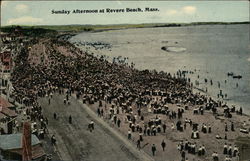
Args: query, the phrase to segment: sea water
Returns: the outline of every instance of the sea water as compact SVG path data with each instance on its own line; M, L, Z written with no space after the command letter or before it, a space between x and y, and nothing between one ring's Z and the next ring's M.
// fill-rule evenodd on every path
M150 28L127 29L119 30L113 30L101 32L87 32L79 34L69 40L77 45L84 50L97 55L107 55L111 61L116 56L128 57L128 63L135 62L135 68L170 72L175 75L178 70L190 71L186 75L196 87L205 91L211 96L220 99L229 104L234 104L238 107L242 107L245 113L250 114L250 56L249 25L206 25L198 26L176 27ZM241 75L243 79L234 79L226 74L232 72L236 75ZM110 48L97 48L98 44L110 44ZM86 45L80 45L85 43L92 44L97 44L96 46ZM162 50L162 47L166 47L170 50ZM224 98L220 96L218 98L218 94L222 94ZM213 85L210 84L212 79ZM204 82L207 78L207 83ZM226 93L227 98L224 97Z

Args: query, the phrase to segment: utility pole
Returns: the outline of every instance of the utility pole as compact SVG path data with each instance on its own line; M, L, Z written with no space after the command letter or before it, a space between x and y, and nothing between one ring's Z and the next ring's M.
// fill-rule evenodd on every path
M1 82L0 89L0 97L2 97L2 93L3 83L3 73L4 67L2 61L2 53L1 56L0 64L1 68L1 76L0 77L1 81L0 84ZM2 103L0 100L0 105L2 105Z
M28 161L32 160L32 153L31 140L32 142L31 137L31 126L29 122L24 122L23 127L22 143L22 161Z

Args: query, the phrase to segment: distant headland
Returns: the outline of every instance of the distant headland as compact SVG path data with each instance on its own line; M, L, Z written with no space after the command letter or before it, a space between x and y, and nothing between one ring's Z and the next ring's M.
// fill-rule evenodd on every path
M152 23L132 24L113 24L101 25L95 24L97 25L85 24L80 24L60 25L39 25L35 26L21 25L20 26L24 29L30 30L31 29L38 31L40 31L36 29L47 29L46 31L50 30L54 30L60 32L97 32L109 30L116 30L134 28L145 28L164 27L181 27L190 26L209 25L227 25L246 24L250 24L250 21L245 21L247 22L202 22L182 23ZM8 26L1 26L1 32L9 32L10 28L14 28L19 25L10 25Z

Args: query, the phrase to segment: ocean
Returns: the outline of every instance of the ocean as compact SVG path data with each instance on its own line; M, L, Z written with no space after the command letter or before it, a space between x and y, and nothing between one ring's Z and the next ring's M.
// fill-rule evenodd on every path
M140 69L145 69L169 72L174 75L178 70L187 71L185 76L190 79L197 88L207 92L207 94L217 99L221 99L231 105L233 104L237 107L242 107L244 113L250 114L250 41L249 24L238 25L206 25L198 26L176 27L142 28L132 29L114 30L99 32L85 32L72 37L69 41L75 44L82 49L97 56L104 55L108 56L110 61L115 57L128 57L127 63L135 62L135 68ZM243 77L240 79L235 79L231 76L227 76L229 72Z

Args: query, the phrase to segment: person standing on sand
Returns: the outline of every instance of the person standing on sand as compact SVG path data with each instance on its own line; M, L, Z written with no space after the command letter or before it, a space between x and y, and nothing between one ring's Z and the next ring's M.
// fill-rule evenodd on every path
M174 132L175 127L173 122L171 125L172 132L173 130Z
M185 158L186 154L184 150L182 150L181 153L182 161L185 161Z
M94 130L94 123L92 119L90 123L92 129Z
M97 113L100 118L101 114L100 109L98 106Z
M225 132L229 131L228 130L227 123L225 123Z
M198 149L198 156L201 156L202 154L202 149L201 145Z
M132 136L130 128L128 131L128 139L131 140Z
M88 127L89 131L90 130L91 133L92 131L91 124L89 122Z
M203 144L201 148L202 148L201 154L204 155L205 155L206 151L205 146Z
M118 117L117 124L117 126L120 127L121 121Z
M219 161L218 154L217 152L213 152L212 156L213 160L214 161Z
M229 144L228 151L229 158L230 157L232 157L232 148L231 144Z
M227 155L228 151L228 147L226 142L224 145L224 147L223 154L226 155Z
M91 133L93 129L94 131L94 123L91 119L91 121L88 125L88 129L89 129Z
M139 140L142 141L143 141L143 139L142 135L143 135L140 131L139 136Z
M51 144L54 145L56 144L56 140L55 135L52 135L51 140Z
M161 144L163 151L165 151L166 144L164 140L163 140Z
M54 119L57 119L57 114L55 112L53 115Z
M155 144L153 144L151 149L152 151L153 156L155 156L156 148Z
M163 127L163 131L165 134L166 130L166 124L164 123L162 127Z
M211 133L211 125L209 123L208 128L208 133Z
M139 138L137 141L137 148L140 149L141 149L141 145L140 144L141 142Z
M240 107L239 113L241 116L243 112L242 107Z
M234 127L234 123L232 121L231 123L231 131L235 131Z
M70 114L69 119L69 124L72 124L72 118Z
M233 157L236 157L238 152L239 152L238 147L236 146L234 146L233 153Z

